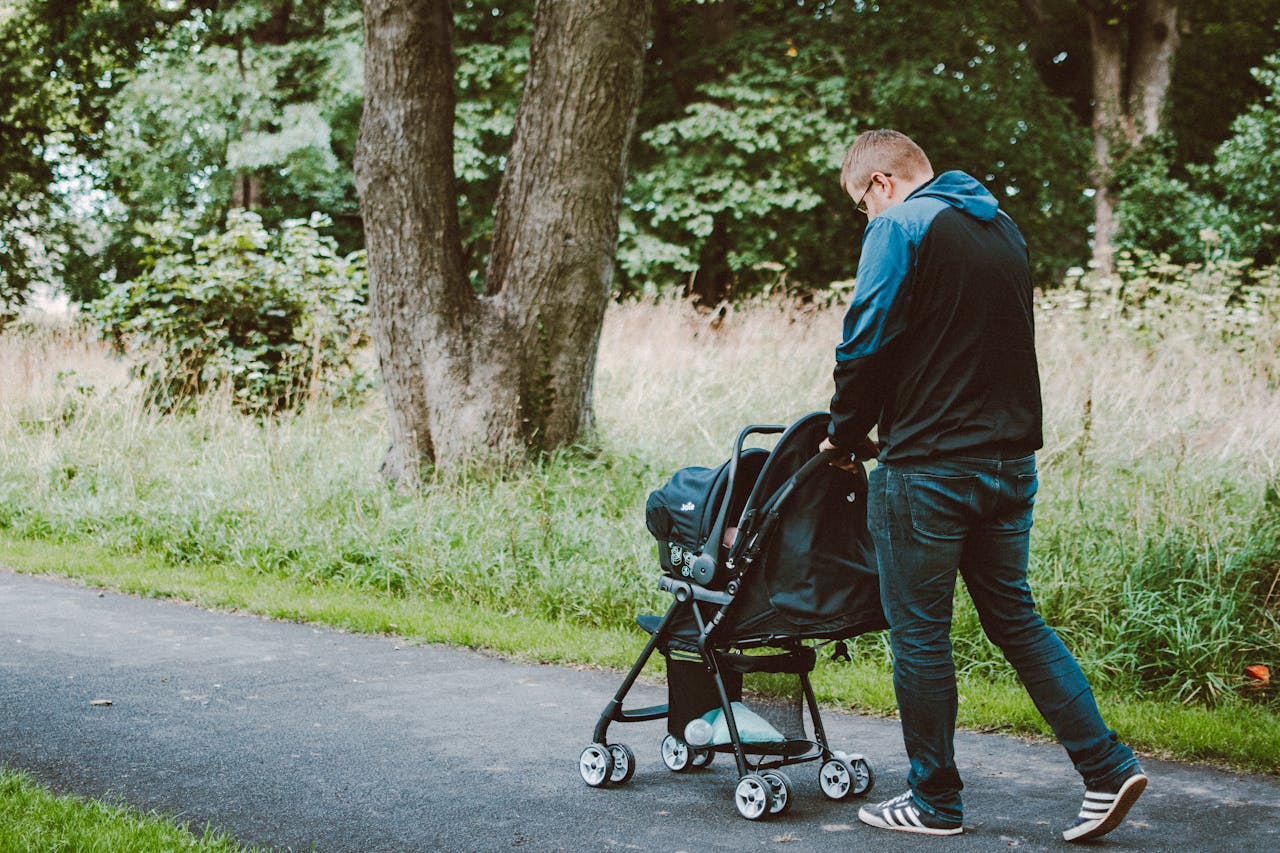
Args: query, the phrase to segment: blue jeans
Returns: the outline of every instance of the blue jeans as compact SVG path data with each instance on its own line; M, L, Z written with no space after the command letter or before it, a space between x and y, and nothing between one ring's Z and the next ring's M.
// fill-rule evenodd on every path
M942 820L962 820L961 780L954 759L953 739L957 710L957 692L950 634L957 570L964 580L988 638L1002 651L1090 789L1100 787L1138 764L1132 753L1103 722L1090 687L1076 660L1036 611L1027 579L1030 534L1038 477L1034 455L1016 459L956 458L876 466L869 475L868 521L879 562L880 584L894 659L894 682L910 769L908 781L916 802Z

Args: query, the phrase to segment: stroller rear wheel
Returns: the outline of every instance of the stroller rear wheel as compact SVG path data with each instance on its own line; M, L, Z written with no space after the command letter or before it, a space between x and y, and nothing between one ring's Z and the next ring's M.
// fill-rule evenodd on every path
M711 764L715 756L715 750L709 748L705 749L692 749L691 764L693 768L702 768Z
M697 766L694 757L694 753L685 741L668 733L664 738L661 744L661 750L663 761L666 767L673 772L684 772L692 766Z

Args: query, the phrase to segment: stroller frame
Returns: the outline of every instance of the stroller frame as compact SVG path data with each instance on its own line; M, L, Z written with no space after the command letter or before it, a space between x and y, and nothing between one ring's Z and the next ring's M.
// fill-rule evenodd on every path
M716 632L735 603L737 592L757 561L788 497L818 470L840 454L826 450L813 456L785 481L759 509L754 506L764 477L757 478L738 524L738 533L722 562L729 578L724 590L711 589L687 579L662 575L658 586L674 598L663 617L639 616L636 621L651 635L642 652L599 717L590 744L581 753L578 770L588 786L599 788L625 785L637 769L635 755L627 745L607 741L610 725L666 719L673 714L671 704L625 709L624 701L656 650L669 660L698 660L712 679L729 736L729 742L695 747L671 732L662 741L662 758L669 771L683 772L709 765L717 752L733 753L738 776L733 799L740 815L754 821L786 813L792 802L792 783L780 768L820 760L819 783L824 794L834 801L867 794L874 784L874 773L864 757L831 749L809 675L817 659L814 650L802 642L808 638L764 633L717 643ZM791 738L763 743L743 742L735 715L734 702L725 678L726 667L741 673L757 671L797 674L814 738ZM738 434L728 463L728 484L707 540L689 575L706 579L715 575L744 446L749 436L785 433L787 428L777 425L749 425ZM675 623L682 614L692 614L697 636L676 636ZM781 650L780 654L746 656L732 651L770 647ZM712 615L704 617L703 608L708 605Z

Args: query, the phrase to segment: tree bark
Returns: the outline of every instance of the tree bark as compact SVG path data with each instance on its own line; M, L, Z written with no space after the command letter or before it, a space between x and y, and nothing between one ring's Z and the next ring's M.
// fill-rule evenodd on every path
M366 94L355 167L365 224L374 337L386 389L392 444L383 472L405 486L414 484L427 463L453 469L481 457L512 458L531 448L548 448L574 441L591 425L591 389L600 331L611 284L626 153L638 104L649 0L541 1L536 8L528 74L496 209L493 245L482 295L470 288L463 263L452 160L454 119L452 21L448 0L365 0Z
M1178 42L1177 0L1138 0L1128 3L1115 0L1078 0L1089 16L1092 56L1093 117L1091 124L1094 145L1095 225L1093 256L1095 268L1103 275L1114 273L1115 200L1113 194L1113 162L1123 148L1138 146L1161 130Z

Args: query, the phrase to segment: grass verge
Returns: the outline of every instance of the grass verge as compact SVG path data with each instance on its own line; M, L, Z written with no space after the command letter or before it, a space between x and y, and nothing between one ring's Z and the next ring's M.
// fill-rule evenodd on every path
M0 565L24 572L58 575L143 596L175 598L205 607L249 612L272 618L315 623L358 633L392 634L417 642L467 646L526 661L623 669L631 666L642 645L640 631L593 627L569 620L555 621L521 613L499 613L456 600L441 602L422 594L386 595L362 588L226 569L216 565L171 564L155 556L122 555L85 543L69 545L0 536ZM1257 772L1280 773L1280 716L1244 701L1227 702L1212 709L1100 692L1098 699L1108 721L1136 750L1159 757L1205 762ZM968 729L1041 737L1051 734L1011 671L1001 674L985 669L960 678L960 724ZM814 686L822 703L875 715L891 715L895 706L891 678L880 654L856 655L853 663L822 663L814 674ZM878 634L863 641L880 642Z
M212 853L239 853L260 849L242 847L228 835L207 828L198 835L168 818L154 814L143 815L127 807L106 804L71 796L59 796L37 785L27 774L0 767L0 853L35 851L46 853L174 853L178 851L198 851Z

